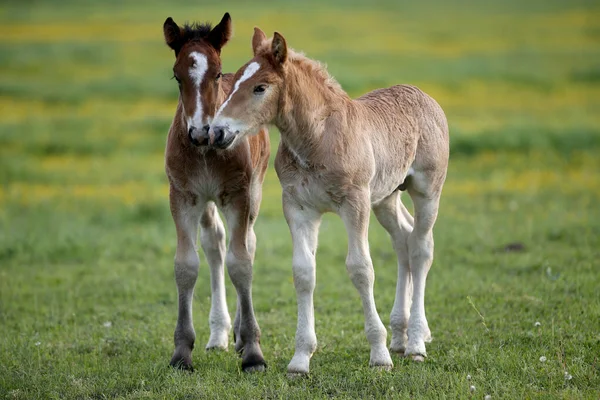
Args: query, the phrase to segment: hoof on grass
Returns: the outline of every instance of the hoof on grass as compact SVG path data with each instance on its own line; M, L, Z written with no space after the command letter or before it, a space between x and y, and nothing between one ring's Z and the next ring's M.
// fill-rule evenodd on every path
M170 366L175 369L184 371L193 372L194 368L191 362L191 360L186 360L182 358L173 358L170 363Z
M425 361L425 358L426 356L418 354L409 355L409 357L415 362L420 363Z
M393 367L393 365L372 365L370 366L373 370L384 371L391 371Z
M304 378L308 376L308 372L287 372L287 378L292 380L296 380Z
M266 365L256 365L254 366L249 366L245 368L243 368L243 371L247 373L264 372L266 369Z
M399 355L403 357L406 350L405 347L390 347L389 349L390 353L398 354Z
M206 351L209 352L214 352L227 351L229 347L225 346L219 345L215 345L209 346L208 344L205 348Z
M265 361L262 356L258 355L247 357L242 361L242 371L251 373L252 372L262 372L267 369L267 365Z

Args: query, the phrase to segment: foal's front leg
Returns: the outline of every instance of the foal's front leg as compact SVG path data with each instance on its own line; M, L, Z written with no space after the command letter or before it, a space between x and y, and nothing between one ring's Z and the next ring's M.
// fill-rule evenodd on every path
M386 343L387 332L377 312L373 294L374 280L374 271L369 251L368 236L368 231L370 212L370 200L368 194L358 193L350 196L340 209L340 215L345 225L348 236L348 252L346 262L347 270L354 285L360 294L365 318L365 333L371 347L370 360L370 366L390 369L393 365Z
M254 264L256 245L256 235L254 231L254 223L258 214L258 210L260 205L261 195L260 189L258 192L257 201L254 201L251 206L247 240L247 247L251 257L252 266ZM240 313L240 300L238 296L236 307L236 313L234 321L234 343L236 352L241 353L243 350L244 345L239 333L240 329L241 316Z
M249 206L247 197L239 198L225 209L227 223L231 233L226 259L226 263L229 275L236 289L238 297L239 327L239 339L243 345L242 352L242 370L247 372L262 371L267 367L260 346L260 329L254 314L252 299L252 255L249 249L247 240L249 219Z
M299 206L293 198L284 194L283 199L283 210L291 233L293 244L293 275L296 292L298 313L295 352L293 357L287 368L289 374L307 374L309 370L310 359L317 346L314 321L314 311L313 296L316 278L316 263L315 259L318 237L318 232L321 219L321 214L306 207Z
M199 258L196 248L196 244L199 216L199 208L194 205L194 200L190 195L171 188L170 193L170 206L177 233L177 246L174 266L175 270L175 277L178 293L178 318L174 335L175 349L170 365L184 369L193 369L191 355L195 339L195 333L192 318L192 303L194 288L198 274L199 266Z

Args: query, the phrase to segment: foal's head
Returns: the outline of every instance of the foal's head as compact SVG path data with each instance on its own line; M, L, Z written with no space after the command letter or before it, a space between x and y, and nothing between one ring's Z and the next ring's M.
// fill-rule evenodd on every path
M237 139L258 132L261 127L274 121L277 115L281 96L283 92L286 62L288 53L285 38L276 32L272 40L268 40L262 30L255 28L252 44L254 54L254 58L238 70L234 79L235 84L229 96L219 109L210 127L210 139L217 147L226 148L232 146Z
M220 52L231 36L231 18L226 12L220 23L212 29L210 24L198 24L186 25L180 28L169 16L163 26L165 41L175 52L176 60L173 68L174 78L178 84L180 92L180 100L183 106L185 123L189 138L196 146L208 144L209 121L213 118L217 104L217 96L219 92L221 76L221 65Z

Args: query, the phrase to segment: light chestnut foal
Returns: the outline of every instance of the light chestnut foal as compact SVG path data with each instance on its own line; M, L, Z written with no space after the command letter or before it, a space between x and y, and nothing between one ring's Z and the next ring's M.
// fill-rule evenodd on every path
M263 370L266 366L259 343L260 331L254 315L251 292L252 272L256 243L253 226L259 210L261 191L270 152L268 132L260 127L246 138L240 138L235 148L217 149L208 146L208 124L232 87L233 74L221 74L220 52L231 36L231 18L226 12L220 23L212 29L210 25L187 25L181 28L170 18L165 21L163 29L166 42L175 52L174 77L179 85L180 95L176 113L169 131L165 156L166 171L170 184L170 205L177 232L177 247L175 259L175 273L179 302L177 326L174 334L175 348L170 365L186 369L192 369L191 355L195 339L195 333L192 320L192 299L199 268L199 259L196 246L198 230L200 226L200 241L210 268L211 280L210 338L205 348L227 348L231 324L226 302L224 280L224 261L237 292L238 298L234 329L235 349L243 354L242 369L246 371ZM226 254L224 226L217 211L217 206L223 211L230 231L229 245Z
M387 332L377 312L373 296L374 273L368 245L368 227L371 207L379 221L390 235L398 258L398 277L395 302L391 314L392 339L390 349L421 361L426 357L425 342L431 339L424 306L425 282L433 257L433 227L447 170L449 150L448 125L443 111L433 99L415 87L403 85L373 91L355 100L351 99L319 63L288 49L284 38L276 32L271 40L256 27L252 42L254 57L236 73L234 89L218 111L209 130L210 140L233 145L265 124L274 123L282 134L275 165L283 190L283 208L293 241L293 272L298 304L298 315L295 354L288 366L289 373L308 373L310 358L317 346L314 324L313 294L315 285L315 255L321 214L333 211L343 219L348 235L347 271L361 298L364 312L366 336L371 346L370 366L388 368L393 365L386 343ZM402 204L399 189L407 190L413 200L415 212L414 220Z

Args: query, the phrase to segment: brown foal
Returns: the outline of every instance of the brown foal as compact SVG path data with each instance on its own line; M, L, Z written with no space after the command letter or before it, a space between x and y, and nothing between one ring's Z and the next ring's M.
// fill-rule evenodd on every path
M237 307L234 325L235 350L242 353L242 370L247 371L263 370L266 366L260 346L260 330L254 314L252 299L252 273L256 242L253 226L259 211L262 184L265 176L270 150L268 131L261 127L232 147L208 145L208 128L216 110L231 91L233 74L221 74L220 52L231 36L231 20L228 12L213 29L209 24L196 24L179 27L170 17L165 21L163 29L166 42L175 52L176 59L173 69L180 93L177 110L168 134L165 157L165 167L170 185L170 206L177 233L177 248L175 258L175 276L178 292L178 318L174 335L175 349L170 365L192 370L191 355L195 339L192 317L192 299L199 268L199 258L196 245L199 228L200 241L210 269L211 281L210 337L206 349L227 349L231 322L226 302L224 280L224 262L237 292ZM225 232L217 207L224 213L230 234L226 251Z

